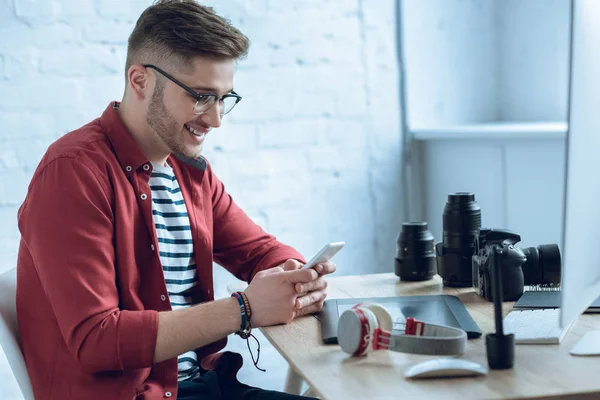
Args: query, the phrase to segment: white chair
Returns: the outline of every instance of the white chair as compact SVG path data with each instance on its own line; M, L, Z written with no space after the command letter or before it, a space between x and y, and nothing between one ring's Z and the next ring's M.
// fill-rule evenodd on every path
M34 398L33 391L27 369L20 347L16 311L16 269L14 268L0 275L0 345L4 352L24 398L28 400Z

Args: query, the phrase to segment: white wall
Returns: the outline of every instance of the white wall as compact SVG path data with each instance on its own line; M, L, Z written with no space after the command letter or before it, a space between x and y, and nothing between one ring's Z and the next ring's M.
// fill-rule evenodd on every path
M472 128L455 126L481 123L496 124L526 121L533 122L565 121L567 110L569 30L569 0L513 0L491 1L465 0L423 0L418 2L404 1L404 36L406 51L409 125L414 129L453 127L452 132L419 141L415 144L413 190L420 194L421 201L415 204L411 218L427 221L437 241L442 237L442 213L448 194L459 191L473 191L482 208L482 223L488 227L513 229L522 235L523 244L560 243L562 231L562 215L564 180L564 137L552 134L535 139L528 127L523 126L521 138L515 127L507 128L506 138L489 139L486 133L471 134Z
M442 125L474 123L493 120L497 118L496 90L499 77L499 56L497 47L496 10L497 1L477 0L462 1L444 0L403 0L403 25L405 65L408 91L407 100L410 127L438 126Z
M562 121L566 118L569 33L569 0L423 0L419 1L403 0L403 20L404 48L407 78L409 123L412 127L421 128L426 127L496 121Z
M309 256L328 241L344 240L349 244L339 256L340 274L392 271L395 241L401 219L399 185L400 127L398 113L398 70L396 61L394 0L344 1L227 1L207 1L248 35L252 42L249 58L241 62L234 86L245 99L207 141L206 155L234 197L247 212L265 228ZM0 12L0 105L0 220L5 227L0 233L0 271L15 265L18 237L15 214L24 197L31 174L48 145L59 136L98 116L111 100L120 99L124 87L123 72L126 40L139 14L151 1L71 0L36 1L18 0L4 2Z
M499 61L498 116L500 120L517 121L562 121L566 119L568 92L568 67L570 28L569 14L570 10L570 0L504 0L497 3L497 24L498 46L500 53Z

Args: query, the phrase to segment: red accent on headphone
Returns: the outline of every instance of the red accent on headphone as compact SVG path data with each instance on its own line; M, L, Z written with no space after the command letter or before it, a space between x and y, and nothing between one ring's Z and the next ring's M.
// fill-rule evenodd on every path
M360 343L357 350L355 351L353 355L362 355L369 345L369 341L364 339L369 333L369 326L370 324L368 319L365 314L361 309L357 307L353 310L358 317L360 322L361 328L361 336Z
M416 321L413 317L409 317L406 319L406 323L405 334L409 335L422 336L424 331L425 323L421 321L417 320Z
M391 341L391 333L383 330L381 328L377 328L374 332L373 339L373 349L376 350L385 349L389 349Z

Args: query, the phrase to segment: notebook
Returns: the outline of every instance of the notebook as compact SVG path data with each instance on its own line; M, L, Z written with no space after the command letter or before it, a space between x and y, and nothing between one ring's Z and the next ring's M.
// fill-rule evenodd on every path
M527 310L551 308L560 308L561 300L561 291L557 290L541 291L537 290L535 291L525 291L513 307L514 310ZM586 313L600 313L600 298L597 298L587 310Z

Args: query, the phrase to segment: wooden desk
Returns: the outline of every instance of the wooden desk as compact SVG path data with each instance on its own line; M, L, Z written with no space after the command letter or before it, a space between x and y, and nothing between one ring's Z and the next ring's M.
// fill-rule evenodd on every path
M320 324L315 316L307 316L286 325L265 328L261 331L288 362L293 370L323 399L444 399L545 398L600 399L600 357L573 357L568 352L581 336L588 331L600 328L600 314L587 314L579 317L560 345L516 345L515 367L510 370L491 370L487 376L449 379L419 380L406 380L403 376L403 371L407 366L433 357L385 351L377 351L366 357L354 358L342 352L338 345L322 345ZM469 340L466 352L461 357L487 366L485 343L485 334L494 331L492 303L480 297L470 288L444 288L440 276L426 282L400 283L398 277L390 273L359 276L333 277L329 279L328 298L377 297L404 295L449 294L458 296L466 306L471 315L484 333L481 338ZM512 304L505 302L504 313L509 313Z

